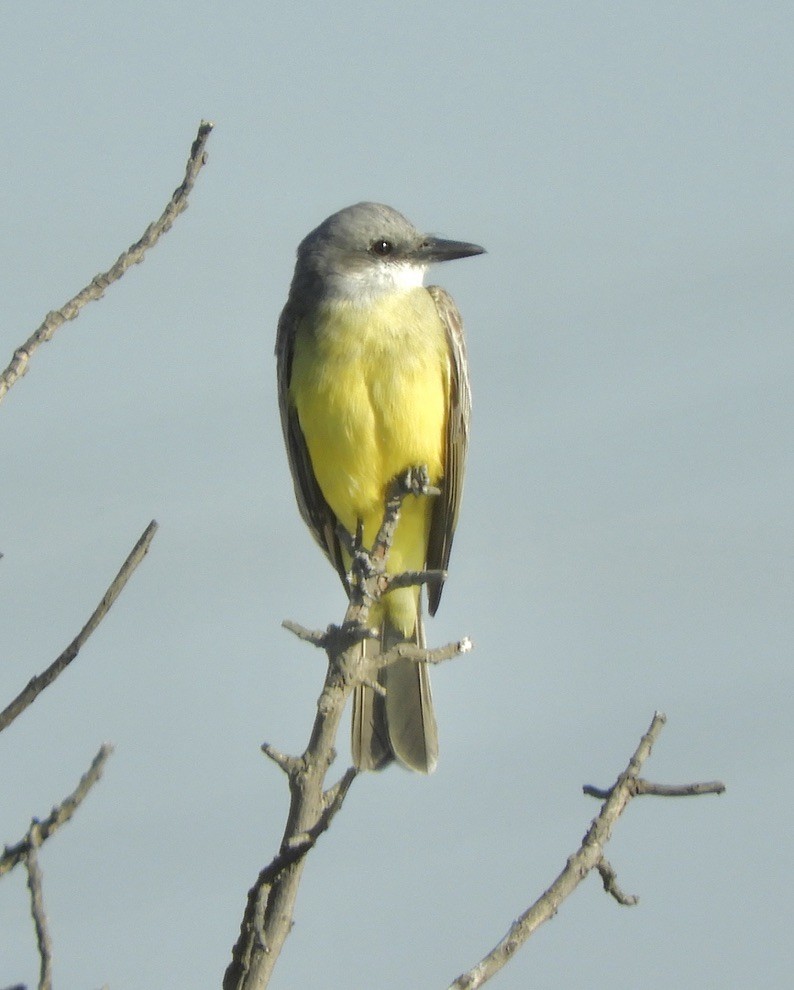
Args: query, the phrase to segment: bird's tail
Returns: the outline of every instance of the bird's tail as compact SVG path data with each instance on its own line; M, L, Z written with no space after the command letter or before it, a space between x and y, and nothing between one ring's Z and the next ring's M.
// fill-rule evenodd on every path
M352 750L354 764L360 769L379 770L395 759L408 769L428 774L436 768L438 754L438 741L427 664L405 659L401 659L377 671L377 680L385 690L385 697L365 685L357 686L354 693L352 730ZM363 644L365 655L373 658L408 639L385 618L381 630L380 640L365 640ZM417 618L415 634L409 641L424 647L424 634L421 619Z

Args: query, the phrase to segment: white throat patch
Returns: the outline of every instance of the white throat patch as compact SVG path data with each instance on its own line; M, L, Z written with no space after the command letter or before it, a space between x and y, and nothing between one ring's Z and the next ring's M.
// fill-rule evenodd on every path
M357 272L347 272L335 276L335 290L353 302L366 303L380 296L407 291L422 286L427 267L406 262L381 262L368 266Z

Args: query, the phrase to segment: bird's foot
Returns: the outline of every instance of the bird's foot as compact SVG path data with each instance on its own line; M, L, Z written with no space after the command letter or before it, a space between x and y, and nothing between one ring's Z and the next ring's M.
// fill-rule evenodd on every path
M430 483L430 478L427 466L422 465L410 468L399 480L403 490L404 494L410 494L416 496L435 496L441 494L440 489Z

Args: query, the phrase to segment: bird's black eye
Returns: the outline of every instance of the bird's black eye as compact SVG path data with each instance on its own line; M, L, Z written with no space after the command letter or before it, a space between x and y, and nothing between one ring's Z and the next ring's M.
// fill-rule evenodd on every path
M383 239L377 239L372 244L370 249L372 253L381 256L386 256L392 253L393 247L392 243L390 241Z

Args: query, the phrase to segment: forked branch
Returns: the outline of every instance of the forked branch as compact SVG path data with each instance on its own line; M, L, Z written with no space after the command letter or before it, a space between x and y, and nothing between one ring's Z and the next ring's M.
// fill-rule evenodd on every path
M569 857L565 867L546 891L512 925L497 945L472 968L458 977L447 990L473 990L481 986L500 970L539 927L555 915L561 904L593 869L598 870L606 891L622 905L629 906L637 903L638 897L624 894L618 885L615 872L604 856L603 850L618 819L632 798L641 794L672 794L671 790L655 785L640 786L639 771L649 755L667 719L662 713L656 713L647 732L642 738L626 769L610 789L602 791L587 785L584 792L604 798L604 804L588 830L578 850ZM721 782L716 781L706 785L687 785L686 793L722 793L725 788ZM676 795L683 793L682 788L674 788Z
M52 943L47 920L42 887L42 874L38 861L38 850L62 825L69 821L94 785L100 778L106 762L112 752L112 746L105 744L100 749L75 789L43 819L34 818L25 836L13 846L6 846L0 856L0 877L22 862L27 872L31 903L31 913L34 925L40 964L39 990L52 990Z
M97 753L88 769L72 793L52 809L44 819L35 818L25 836L13 846L6 846L0 856L0 877L25 860L31 848L37 848L48 839L63 825L69 821L95 784L100 779L106 763L114 748L109 744L104 744Z

